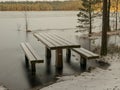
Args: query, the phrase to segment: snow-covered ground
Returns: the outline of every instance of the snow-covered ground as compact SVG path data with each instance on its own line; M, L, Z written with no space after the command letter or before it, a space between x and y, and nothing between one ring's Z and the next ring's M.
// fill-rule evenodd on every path
M9 90L3 86L0 85L0 90Z
M114 54L112 55L108 55L105 57L104 58L105 62L106 62L110 63L110 67L106 70L99 68L98 67L93 70L89 73L90 72L85 72L78 76L65 76L60 78L57 83L51 85L47 87L40 89L41 90L120 90L120 55L118 54Z

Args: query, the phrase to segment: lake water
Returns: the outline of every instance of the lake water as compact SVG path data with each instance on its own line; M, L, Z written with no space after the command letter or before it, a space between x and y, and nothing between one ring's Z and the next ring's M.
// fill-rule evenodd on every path
M22 42L29 41L37 52L40 54L43 59L45 59L44 45L40 44L33 36L32 33L26 34L25 29L25 25L24 12L0 12L0 84L2 84L9 88L11 90L30 90L30 89L38 86L42 86L49 82L56 80L54 78L56 75L55 68L55 64L54 60L55 56L54 55L54 50L53 52L52 59L53 57L52 61L51 70L50 68L49 73L47 69L46 70L46 66L45 61L43 64L39 64L37 65L37 69L36 76L31 76L30 71L26 69L25 64L24 58L24 54L20 46L21 41ZM76 16L77 12L67 12L59 11L61 12L56 11L54 12L50 12L44 11L46 12L28 12L28 14L29 20L28 18L29 25L29 29L34 30L39 30L37 29L43 30L52 29L56 30L58 29L75 28L76 24L76 20L77 18ZM75 73L73 69L68 68L64 68L63 75L66 75Z
M46 62L45 62L41 64L37 64L36 72L36 76L32 76L30 72L30 70L26 69L25 65L24 54L20 46L20 43L23 42L27 41L31 43L33 47L41 56L45 61L45 47L41 43L36 40L32 33L28 33L28 35L25 31L25 25L24 12L0 12L0 84L2 84L9 88L11 90L30 90L31 88L35 88L39 86L41 87L45 85L53 82L56 80L55 76L59 74L55 70L55 51L52 51L52 57L51 62L52 60L51 66L47 68L46 66ZM77 18L76 13L77 15L78 11L43 11L41 12L28 12L28 17L29 29L33 30L35 32L39 30L45 31L48 30L51 32L57 32L66 37L70 40L72 40L83 45L84 47L88 47L90 42L87 40L81 40L81 42L79 37L75 36L75 32L77 24ZM70 65L66 63L65 58L65 50L64 52L64 67L62 73L62 75L69 75L78 74L81 72L79 66L79 56L76 56L72 57L72 64ZM101 22L101 18L96 18L94 21L98 23L94 23L96 26L100 26ZM96 40L97 44L100 44L100 40ZM99 28L96 30L101 30L101 27L97 27Z

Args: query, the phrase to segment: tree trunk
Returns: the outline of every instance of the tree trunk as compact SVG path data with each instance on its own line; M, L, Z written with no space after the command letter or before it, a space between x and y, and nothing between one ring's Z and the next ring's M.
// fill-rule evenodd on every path
M105 17L109 16L107 14L107 0L103 0L103 15L102 24L103 22L102 29L102 34L101 47L101 55L107 55L107 37L108 25L107 27L108 23L107 18Z
M28 7L27 3L28 5L28 0L26 0L26 1L25 5L26 3L25 10L25 24L26 32L28 32L28 16L27 15Z
M108 26L107 24L108 28L108 31L111 31L110 22L110 12L111 0L108 0L108 6L107 4L108 8L107 12L108 14L108 18L107 16L108 22Z
M118 17L117 19L118 15L118 0L116 0L116 28L115 28L117 31L117 25L118 23L117 21Z
M89 36L91 36L92 30L92 21L91 8L91 0L89 2L89 22L90 26L89 31Z

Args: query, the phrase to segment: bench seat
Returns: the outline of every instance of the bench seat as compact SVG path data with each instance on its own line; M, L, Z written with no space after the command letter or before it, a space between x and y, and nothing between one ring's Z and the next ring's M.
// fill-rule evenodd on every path
M99 55L92 52L86 49L81 47L82 48L73 48L72 50L77 53L81 56L80 61L80 65L82 69L86 69L87 60L92 59L100 58L99 57Z
M25 42L26 43L21 43L21 46L25 54L25 58L26 66L29 67L29 61L31 65L31 68L32 72L36 72L36 69L35 64L38 63L43 63L44 62L42 58L41 60L41 57L37 54L29 43Z
M92 52L88 50L81 47L82 48L73 48L72 50L77 53L81 55L83 57L88 59L92 59L99 58L99 55Z

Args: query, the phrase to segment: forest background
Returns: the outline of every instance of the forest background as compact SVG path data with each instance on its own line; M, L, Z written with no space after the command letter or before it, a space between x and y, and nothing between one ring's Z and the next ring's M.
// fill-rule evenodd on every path
M29 1L10 1L0 2L0 11L26 11L24 10L31 11L69 11L73 10L76 11L83 7L82 5L82 1L80 0L72 0L68 1L51 1L53 2L49 1L35 1L37 2ZM98 1L98 3L97 3L93 6L97 11L101 11L102 9L102 0L100 3L99 1L101 0L95 0ZM111 0L111 11L114 11L115 9L116 4L115 0ZM119 11L120 10L120 1L118 7L119 6L118 9L119 7Z

